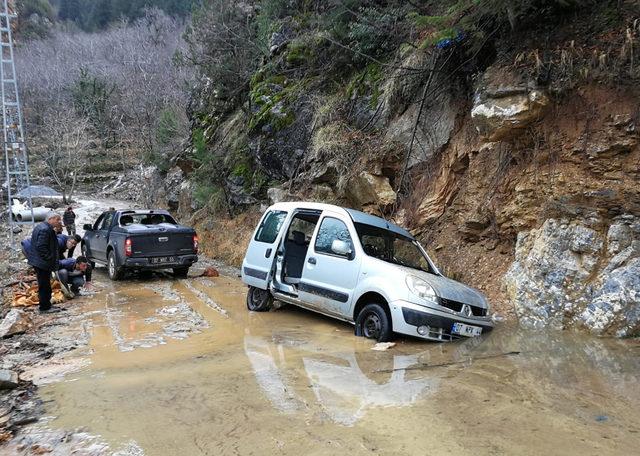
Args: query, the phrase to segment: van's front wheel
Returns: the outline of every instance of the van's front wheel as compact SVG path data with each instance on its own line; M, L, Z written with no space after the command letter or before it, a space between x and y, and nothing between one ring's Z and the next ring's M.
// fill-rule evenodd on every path
M358 315L355 323L356 327L356 334L364 337L377 340L379 342L385 342L391 340L392 336L392 330L389 317L384 309L378 304L374 304L373 303L365 306Z
M261 312L268 311L271 307L273 300L273 298L268 290L264 290L249 285L249 289L247 295L247 308L251 311Z

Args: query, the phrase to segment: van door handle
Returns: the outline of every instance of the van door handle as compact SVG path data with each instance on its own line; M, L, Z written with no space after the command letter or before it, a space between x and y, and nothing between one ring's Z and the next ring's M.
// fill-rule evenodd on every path
M308 260L308 264L309 263L313 265L317 264L316 263L316 258L312 257L311 256Z
M265 258L269 258L272 252L272 248L268 248L265 253Z

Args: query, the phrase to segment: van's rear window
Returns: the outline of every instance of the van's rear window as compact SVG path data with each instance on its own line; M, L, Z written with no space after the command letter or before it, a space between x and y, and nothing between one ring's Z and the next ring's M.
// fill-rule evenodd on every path
M256 234L255 239L257 241L271 244L275 241L287 215L287 211L270 211L264 218L261 223Z

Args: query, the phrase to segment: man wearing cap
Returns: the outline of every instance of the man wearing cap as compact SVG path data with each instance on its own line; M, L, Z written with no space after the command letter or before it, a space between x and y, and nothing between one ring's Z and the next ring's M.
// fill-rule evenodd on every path
M60 214L56 212L49 212L46 217L46 221L40 223L34 228L31 239L31 249L27 250L29 264L34 267L36 274L38 284L39 304L39 309L41 313L48 313L57 312L64 309L51 305L51 296L52 292L50 280L52 271L57 271L59 267L59 247L56 232L56 228L62 228L62 219Z

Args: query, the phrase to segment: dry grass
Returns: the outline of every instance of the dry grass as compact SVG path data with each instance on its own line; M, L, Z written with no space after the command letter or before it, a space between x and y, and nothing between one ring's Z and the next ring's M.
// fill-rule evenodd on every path
M221 261L231 266L240 267L242 263L245 253L254 229L260 218L261 214L255 211L245 212L232 219L226 218L217 218L213 220L204 220L196 224L200 239L201 252L210 257Z

